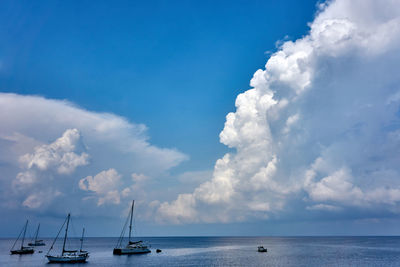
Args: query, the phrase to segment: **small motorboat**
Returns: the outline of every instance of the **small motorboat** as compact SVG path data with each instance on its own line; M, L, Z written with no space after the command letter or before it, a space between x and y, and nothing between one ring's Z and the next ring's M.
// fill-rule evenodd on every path
M262 246L258 246L258 252L267 252L267 249Z
M14 243L10 251L11 254L30 254L34 253L34 249L32 247L28 247L24 246L24 242L27 228L28 222L28 220L27 220L24 226L17 239ZM22 233L22 237L21 246L19 249L14 249L15 246L21 235Z
M156 253L159 253L163 251L160 249L156 249Z

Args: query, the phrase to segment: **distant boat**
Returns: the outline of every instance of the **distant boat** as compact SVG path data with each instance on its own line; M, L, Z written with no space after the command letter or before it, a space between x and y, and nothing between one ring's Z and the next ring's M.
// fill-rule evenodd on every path
M10 251L11 254L30 254L34 253L34 249L31 247L24 247L24 242L27 228L28 222L28 220L27 220L19 235L13 245ZM22 233L22 238L21 245L20 249L15 249L14 251L14 248L21 235Z
M259 246L258 248L258 252L267 252L267 249L262 246Z
M44 244L43 240L39 240L38 237L38 235L40 227L40 222L38 225L37 231L36 229L35 237L33 242L28 243L29 246L45 246L45 242Z
M66 250L65 248L68 232L69 223L70 219L70 214L68 214L66 219L61 227L46 256L50 263L79 263L86 262L87 258L89 257L89 253L87 251L83 251L82 248L84 232L84 228L82 234L80 250ZM53 256L49 254L53 247L61 231L65 224L66 222L66 227L65 234L63 242L62 252L61 255Z
M131 241L132 221L134 205L134 201L133 199L131 209L127 219L128 220L130 217L129 231L129 235L128 244L124 247L122 247L122 242L124 238L124 234L126 229L127 221L124 226L117 244L113 251L113 254L117 255L132 254L142 254L149 253L152 251L148 248L149 247L142 242L144 241L134 241L136 242Z

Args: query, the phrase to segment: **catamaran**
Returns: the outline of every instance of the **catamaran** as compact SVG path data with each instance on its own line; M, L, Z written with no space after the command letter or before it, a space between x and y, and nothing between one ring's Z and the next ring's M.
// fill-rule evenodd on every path
M113 254L117 255L132 254L142 254L149 253L152 251L148 248L149 247L142 242L144 241L131 241L132 223L134 205L134 201L133 199L131 209L129 214L127 220L130 218L129 231L129 235L128 244L124 247L122 247L122 242L124 238L124 235L128 221L126 221L126 222L123 228L119 239L118 240L117 246L113 249Z
M70 219L70 214L68 214L66 219L61 227L46 256L50 263L77 263L86 262L87 258L89 257L89 253L87 251L83 251L82 248L84 232L84 228L82 234L80 250L67 250L65 249L68 232L69 223ZM66 224L65 236L64 237L62 251L61 255L58 255L54 256L49 254L53 247L59 235L65 224Z
M28 220L27 220L19 235L13 245L10 251L11 254L30 254L34 253L34 249L30 247L24 247L24 242L27 228L28 222ZM23 233L22 238L21 245L20 249L15 249L14 251L14 248L22 233Z
M39 222L38 227L35 233L35 237L33 242L28 243L29 246L45 246L45 242L44 244L43 240L39 240L38 237L38 235L40 227L40 223Z

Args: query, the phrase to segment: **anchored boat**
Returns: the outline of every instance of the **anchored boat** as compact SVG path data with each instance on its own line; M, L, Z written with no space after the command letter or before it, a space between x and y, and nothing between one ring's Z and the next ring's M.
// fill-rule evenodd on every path
M13 245L10 251L11 254L30 254L34 253L34 249L31 247L24 247L24 242L27 228L28 222L28 220L27 220L19 235ZM14 251L14 248L21 235L22 233L22 238L21 245L20 249L15 249Z
M33 242L28 243L29 246L45 246L45 242L44 244L43 240L39 240L38 237L38 235L40 227L40 223L39 222L38 227L35 233L35 237Z
M82 250L83 239L84 235L84 227L82 234L80 250L67 250L65 249L68 232L69 223L70 219L70 214L68 214L66 219L61 227L46 256L50 263L79 263L86 262L87 258L89 257L89 253L86 251ZM53 247L59 235L65 224L66 224L65 236L64 237L62 251L61 255L54 255L54 256L49 254Z
M117 255L132 254L142 254L149 253L152 251L148 248L149 247L142 242L144 241L131 241L132 221L134 205L134 201L133 199L131 209L126 222L123 228L119 239L118 240L117 246L113 249L113 254ZM122 242L124 238L124 234L126 229L127 223L129 218L130 218L129 231L129 235L128 244L124 247L122 247Z
M267 248L262 247L264 246L259 246L258 248L258 252L267 252Z

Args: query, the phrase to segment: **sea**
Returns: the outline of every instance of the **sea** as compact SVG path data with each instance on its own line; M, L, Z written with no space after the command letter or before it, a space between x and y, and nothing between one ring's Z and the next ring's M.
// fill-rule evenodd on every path
M141 238L151 246L152 253L141 255L113 255L112 251L117 242L117 238L86 238L82 248L91 252L87 263L73 264L73 266L215 266L346 266L400 266L400 237L376 237L369 236L367 237L145 237ZM48 266L45 256L54 239L45 239L46 247L36 247L35 253L31 255L10 255L9 251L15 240L11 239L0 239L0 266ZM79 248L79 238L68 240L67 247L70 249ZM61 249L61 242L57 242L50 254L58 254ZM257 247L263 245L269 252L263 253L257 252ZM50 266L72 266L67 264L50 264ZM156 253L156 249L161 249L161 253Z

